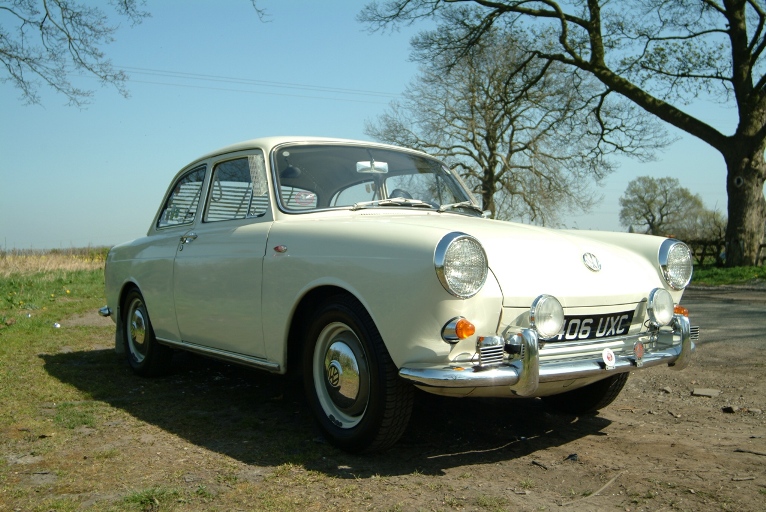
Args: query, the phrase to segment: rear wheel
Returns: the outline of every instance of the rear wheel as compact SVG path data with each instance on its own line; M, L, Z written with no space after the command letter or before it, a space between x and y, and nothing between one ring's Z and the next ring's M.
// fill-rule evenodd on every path
M160 344L156 340L147 309L143 297L139 291L135 289L129 292L124 301L122 325L125 350L129 364L135 373L145 376L157 376L168 372L173 351L168 347Z
M354 452L382 450L394 444L404 432L412 410L413 388L401 379L370 316L359 302L348 296L336 296L317 311L308 329L303 359L305 393L320 427L331 443L342 449Z
M552 408L564 412L575 414L585 414L595 412L609 405L616 399L628 380L629 372L617 374L575 390L555 395L543 397L543 401Z

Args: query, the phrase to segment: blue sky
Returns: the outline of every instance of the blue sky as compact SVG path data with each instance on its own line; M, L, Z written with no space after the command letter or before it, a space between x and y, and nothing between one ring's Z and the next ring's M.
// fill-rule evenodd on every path
M419 26L392 33L370 33L354 19L365 2L361 0L261 0L259 6L269 11L269 22L261 23L247 0L148 0L147 8L153 16L132 29L125 21L106 51L115 66L128 70L130 98L125 99L112 88L103 88L93 79L83 78L81 84L97 92L86 110L65 106L66 98L41 88L42 106L24 106L11 84L0 84L0 248L37 249L111 245L144 235L172 177L180 168L202 154L234 142L267 135L313 135L365 139L364 122L382 114L416 74L418 66L408 61L410 39ZM725 169L722 157L700 141L670 129L680 140L647 164L619 158L620 167L600 190L605 199L589 214L568 218L566 228L623 230L618 221L618 200L631 180L641 175L675 177L709 206L726 211ZM733 111L699 104L693 112L731 133L734 115Z

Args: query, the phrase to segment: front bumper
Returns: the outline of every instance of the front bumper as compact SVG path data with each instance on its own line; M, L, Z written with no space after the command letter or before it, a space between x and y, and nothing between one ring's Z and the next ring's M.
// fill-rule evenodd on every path
M639 367L648 367L666 364L678 370L686 367L695 349L695 341L698 336L698 329L691 327L687 316L675 315L672 325L672 340L679 340L666 345L661 342L659 331L642 333L610 339L606 342L583 344L560 349L554 344L541 351L537 332L532 329L524 329L519 333L522 340L522 354L519 360L497 366L485 367L459 364L441 365L415 364L403 366L398 373L402 378L420 386L444 388L509 387L517 396L533 396L541 383L596 377L631 371ZM609 366L601 356L602 347L607 348L606 344L621 349L613 351L614 361ZM631 349L637 343L653 347L642 354Z

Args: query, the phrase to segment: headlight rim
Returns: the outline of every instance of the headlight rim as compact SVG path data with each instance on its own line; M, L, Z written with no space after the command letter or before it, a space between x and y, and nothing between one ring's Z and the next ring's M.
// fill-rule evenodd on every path
M647 313L651 322L659 326L666 326L672 324L675 314L675 303L673 298L669 291L664 288L655 288L649 294L647 302ZM667 321L662 321L659 317L656 306L660 305L658 297L661 294L667 294L667 296L670 300L670 313Z
M534 299L529 310L529 323L531 328L535 329L541 339L545 340L549 340L557 336L563 328L566 322L566 318L562 304L555 296L548 294L541 294ZM551 298L557 304L561 314L561 319L560 324L555 333L551 334L547 332L542 332L539 327L539 322L537 321L538 313L538 306Z
M664 280L673 290L678 291L684 290L690 284L693 273L693 259L691 250L686 244L679 240L670 238L663 241L659 249L658 256L658 260L662 275ZM669 261L670 255L677 247L685 249L691 269L688 276L683 284L679 284L672 276L672 269L669 268Z
M475 237L463 232L451 232L441 238L436 246L434 254L434 264L439 281L447 292L456 297L462 299L467 299L472 297L479 293L486 282L487 277L489 273L488 264L488 260L485 249L479 240ZM483 261L483 277L471 293L460 293L452 288L445 270L447 255L449 249L454 243L464 239L472 240L480 250L480 254Z

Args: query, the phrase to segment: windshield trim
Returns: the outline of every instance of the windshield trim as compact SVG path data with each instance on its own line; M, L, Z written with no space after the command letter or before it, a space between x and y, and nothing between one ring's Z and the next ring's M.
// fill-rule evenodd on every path
M307 213L346 210L354 211L366 208L406 208L439 211L438 198L435 202L397 197L385 197L368 201L358 201L352 204L333 205L329 204L330 200L345 189L330 187L325 197L319 197L315 202L316 206L307 206L303 209L287 205L284 201L284 188L293 187L293 191L303 191L307 194L321 194L321 180L312 181L316 186L316 190L301 187L299 183L290 184L289 180L285 184L278 174L292 165L289 161L286 167L279 163L280 153L288 151L288 158L290 148L305 148L309 146L333 148L344 147L357 150L364 149L375 152L379 151L402 154L402 158L409 158L416 162L420 160L420 165L432 167L436 180L446 180L440 173L444 172L450 176L451 185L446 185L451 191L449 195L456 199L462 196L467 199L458 203L469 203L473 205L472 210L481 211L475 197L456 171L448 167L440 160L421 151L388 145L340 140L336 141L309 141L296 142L292 141L279 144L271 148L269 155L270 174L275 202L278 212L290 215L299 215ZM295 155L299 161L295 167L302 167L297 151ZM453 211L453 213L466 213L459 211Z

